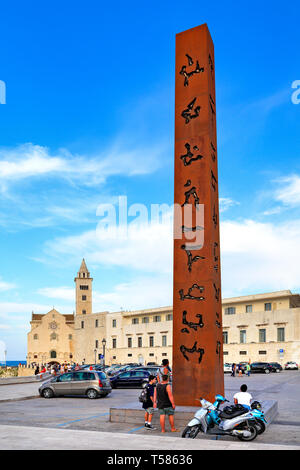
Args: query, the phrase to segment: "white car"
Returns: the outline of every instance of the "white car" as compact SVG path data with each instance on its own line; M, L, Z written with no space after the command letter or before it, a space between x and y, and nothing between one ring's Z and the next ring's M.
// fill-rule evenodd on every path
M294 370L298 370L298 364L296 362L290 361L286 363L285 366L285 370L289 370L287 369Z
M225 363L224 366L224 373L231 373L232 371L232 364L228 363Z

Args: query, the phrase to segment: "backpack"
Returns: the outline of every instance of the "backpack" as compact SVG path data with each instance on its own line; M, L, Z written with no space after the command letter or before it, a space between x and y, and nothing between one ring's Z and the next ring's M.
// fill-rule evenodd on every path
M146 385L142 390L139 396L139 401L142 403L146 403L148 400L148 388Z
M166 376L167 374L170 379L170 374L171 370L169 366L168 365L166 366L161 366L159 369L157 374L159 378L159 381L162 382L162 376L164 375L164 371L167 367L168 373L166 374Z

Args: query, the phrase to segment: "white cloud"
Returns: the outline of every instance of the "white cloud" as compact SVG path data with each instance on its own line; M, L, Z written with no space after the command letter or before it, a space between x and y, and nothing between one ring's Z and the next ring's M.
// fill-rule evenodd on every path
M231 221L224 221L221 225L222 279L223 289L223 297L237 295L241 292L250 293L287 289L298 289L300 285L300 253L299 249L300 237L300 220L278 224L262 223L251 220L246 220L241 222Z
M5 191L10 183L29 179L53 176L57 178L63 179L83 185L90 186L105 182L108 177L114 175L125 175L130 176L151 173L157 169L160 165L160 160L165 150L165 146L155 145L145 147L141 146L131 149L127 149L125 143L121 142L117 142L109 148L100 152L89 155L74 155L65 149L61 149L54 154L51 154L48 148L29 143L10 149L0 149L0 187Z
M296 206L300 204L300 177L295 174L290 176L281 178L275 181L281 186L275 191L274 199L286 205L292 206Z
M1 280L1 277L0 280L0 291L5 291L13 289L17 287L14 283L9 283Z
M172 305L173 300L172 295L172 276L164 275L158 275L149 277L144 276L140 276L130 282L118 284L112 287L112 289L105 293L93 292L93 312L106 311L118 311L122 308L125 310L133 310Z
M74 255L91 260L94 265L103 265L109 267L121 266L147 272L171 273L172 267L173 239L172 240L173 230L172 218L166 223L138 224L132 223L128 224L128 237L108 238L102 236L101 232L94 230L84 232L78 235L57 238L51 241L47 242L45 249L48 256L55 256L56 258L67 257L71 259Z
M231 207L235 205L239 205L239 202L236 201L230 198L226 197L220 198L219 199L219 204L220 212L224 212L230 208Z
M70 301L74 301L75 299L75 290L67 287L46 287L48 288L44 288L38 289L37 293L48 298L64 300Z

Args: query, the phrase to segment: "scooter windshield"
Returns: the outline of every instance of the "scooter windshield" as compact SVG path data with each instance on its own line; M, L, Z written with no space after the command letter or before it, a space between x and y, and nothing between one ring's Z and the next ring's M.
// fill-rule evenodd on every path
M201 406L205 409L207 409L213 406L213 404L208 401L204 399L202 399L200 400Z

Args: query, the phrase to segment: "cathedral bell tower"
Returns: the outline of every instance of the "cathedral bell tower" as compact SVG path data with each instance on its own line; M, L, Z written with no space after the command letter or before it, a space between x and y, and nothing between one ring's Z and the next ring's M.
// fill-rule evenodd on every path
M86 315L92 313L92 284L93 278L91 278L84 259L83 259L79 270L74 280L76 287L76 315Z

